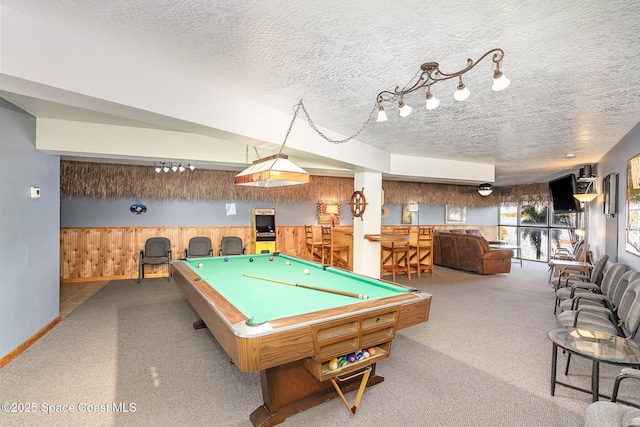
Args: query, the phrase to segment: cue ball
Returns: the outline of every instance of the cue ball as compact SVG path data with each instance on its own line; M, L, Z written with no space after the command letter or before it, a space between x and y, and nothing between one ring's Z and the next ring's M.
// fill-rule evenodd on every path
M306 275L309 275L310 273L309 269L304 269L303 273Z
M291 265L291 262L287 260L286 263L286 265Z
M203 264L204 263L200 262L197 264L198 268L202 268L203 266Z
M249 258L249 262L253 262L255 260L253 258Z
M269 261L273 261L273 257L269 257Z
M223 262L228 262L229 260L228 256L227 258L226 256L223 260L225 261Z

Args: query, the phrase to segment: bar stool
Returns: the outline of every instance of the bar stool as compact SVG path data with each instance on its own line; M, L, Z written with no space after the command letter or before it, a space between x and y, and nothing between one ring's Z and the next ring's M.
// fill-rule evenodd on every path
M349 268L349 257L350 247L347 245L343 245L335 244L333 238L333 228L329 226L322 226L322 249L323 247L322 256L322 263L326 265L328 260L328 265L340 267L347 269ZM344 258L342 254L342 253L344 253Z
M410 260L410 266L415 269L419 278L421 278L421 271L430 272L433 278L435 276L433 262L433 251L434 227L419 227L417 240L416 244L410 244L411 253Z
M411 280L410 261L410 249L408 241L400 241L393 239L381 242L381 276L383 276L385 271L391 271L393 281L395 281L398 273L406 273L408 280ZM406 235L410 235L409 227L393 227L392 234Z
M305 225L306 241L307 256L309 260L314 261L322 262L323 258L323 244L322 240L316 241L315 239L313 227L310 225Z

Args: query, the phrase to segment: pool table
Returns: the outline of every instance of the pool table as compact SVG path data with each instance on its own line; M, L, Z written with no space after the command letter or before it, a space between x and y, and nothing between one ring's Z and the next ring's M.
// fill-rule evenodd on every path
M390 356L392 340L398 330L427 321L430 307L431 295L412 288L360 275L341 269L283 254L275 253L187 259L173 262L174 279L201 319L194 323L194 327L207 327L239 369L246 372L260 371L264 404L257 408L250 417L254 426L268 426L280 423L288 416L337 396L339 387L344 393L381 382L384 378L375 373L376 362ZM328 363L331 359L373 347L376 355L331 370ZM367 379L359 382L358 374Z

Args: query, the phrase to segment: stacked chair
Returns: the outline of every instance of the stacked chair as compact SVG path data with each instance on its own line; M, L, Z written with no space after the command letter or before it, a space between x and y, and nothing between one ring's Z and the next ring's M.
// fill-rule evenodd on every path
M554 253L549 256L549 274L550 272L549 281L551 282L553 274L555 269L555 264L552 262L556 260L577 261L585 261L587 258L587 249L584 244L584 240L579 240L573 245L572 250L561 247L557 248Z
M573 273L561 278L556 282L559 287L556 291L556 309L561 310L557 315L558 323L565 328L573 328L602 333L621 338L626 341L637 341L640 336L640 271L627 270L627 265L620 263L613 264L604 272L598 272L601 264L605 265L609 257L603 256L597 260L588 279L585 275ZM640 369L624 368L615 381L611 401L596 401L589 406L585 414L585 426L589 427L640 426L640 410L617 402L618 391L621 381L628 378L640 379ZM568 353L564 375L568 374L572 353Z
M620 274L620 279L616 283L606 287L607 293L603 294L594 292L593 295L584 294L576 295L570 310L564 311L557 316L560 325L567 328L577 328L592 331L600 332L630 340L634 340L638 334L640 326L640 276L636 271L624 272L626 266L622 264L616 264L607 271L609 277L616 277ZM565 374L568 373L571 357L568 353ZM597 294L603 296L593 297Z
M554 309L554 315L559 305L566 299L571 298L575 292L574 285L581 285L580 289L586 289L590 291L598 290L604 277L604 270L609 257L603 254L596 262L588 276L582 272L562 273L552 282L556 291L556 305Z
M598 293L597 289L593 289L592 292L585 291L576 293L571 297L561 302L560 309L563 312L579 310L580 306L591 311L600 311L604 314L604 310L614 312L621 302L622 297L629 284L635 280L640 279L640 272L634 271L625 271L627 265L621 264L614 264L608 271Z
M595 308L587 306L580 306L575 310L569 310L559 314L557 317L559 322L563 327L574 328L580 328L590 330L597 331L632 339L634 338L640 325L640 279L636 279L627 286L621 298L618 306L609 309L604 306Z

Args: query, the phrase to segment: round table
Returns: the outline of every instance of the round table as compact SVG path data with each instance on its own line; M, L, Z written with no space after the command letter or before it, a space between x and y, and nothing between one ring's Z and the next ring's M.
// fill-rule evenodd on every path
M599 362L631 367L640 367L640 345L634 341L618 336L614 336L606 333L578 328L559 328L548 331L548 337L553 343L551 382L551 395L554 396L556 384L571 388L580 391L592 394L594 403L601 396L599 392ZM557 362L557 351L558 347L576 355L592 360L592 389L588 390L556 380Z

